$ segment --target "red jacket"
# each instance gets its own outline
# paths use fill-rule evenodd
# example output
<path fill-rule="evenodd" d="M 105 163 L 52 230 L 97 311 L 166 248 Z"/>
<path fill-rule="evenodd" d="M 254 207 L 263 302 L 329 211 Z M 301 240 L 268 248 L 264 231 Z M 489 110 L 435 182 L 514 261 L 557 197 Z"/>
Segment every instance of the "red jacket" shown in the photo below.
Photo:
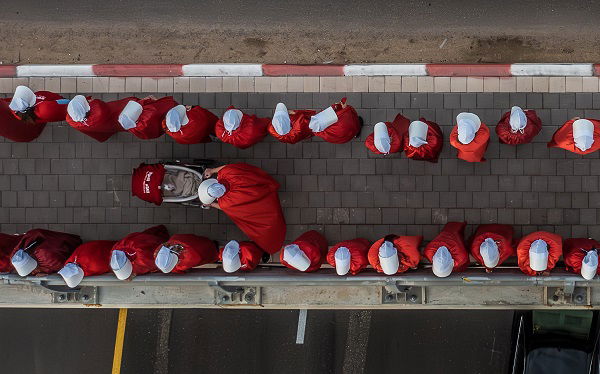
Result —
<path fill-rule="evenodd" d="M 79 122 L 73 120 L 67 112 L 66 120 L 73 128 L 91 137 L 100 142 L 104 142 L 117 132 L 125 131 L 118 121 L 119 115 L 129 101 L 139 101 L 134 97 L 128 97 L 115 101 L 107 102 L 97 99 L 88 99 L 90 110 L 84 120 Z"/>
<path fill-rule="evenodd" d="M 600 120 L 590 119 L 594 126 L 594 134 L 593 132 L 594 142 L 588 150 L 582 151 L 575 146 L 575 142 L 573 136 L 573 124 L 575 120 L 570 120 L 564 123 L 554 134 L 551 141 L 547 144 L 548 148 L 560 148 L 581 155 L 589 154 L 595 152 L 600 149 Z"/>
<path fill-rule="evenodd" d="M 546 271 L 552 270 L 555 266 L 562 254 L 562 239 L 560 235 L 542 231 L 537 231 L 522 237 L 518 244 L 517 249 L 518 265 L 524 273 L 533 276 L 538 275 L 538 272 L 531 269 L 530 265 L 529 252 L 531 244 L 538 239 L 544 240 L 548 245 L 548 263 Z"/>
<path fill-rule="evenodd" d="M 328 248 L 327 241 L 324 236 L 315 230 L 306 232 L 300 236 L 293 242 L 290 244 L 296 244 L 303 251 L 310 261 L 310 265 L 304 272 L 312 272 L 319 269 L 325 260 Z M 284 260 L 284 250 L 280 250 L 280 262 L 288 268 L 296 269 L 288 263 Z"/>
<path fill-rule="evenodd" d="M 571 238 L 564 241 L 563 256 L 566 267 L 567 270 L 574 273 L 579 274 L 581 273 L 582 262 L 587 253 L 588 252 L 594 249 L 600 249 L 600 243 L 594 239 L 582 238 Z"/>
<path fill-rule="evenodd" d="M 317 113 L 312 110 L 296 110 L 290 115 L 291 128 L 290 132 L 284 135 L 278 134 L 271 122 L 269 122 L 268 131 L 274 138 L 283 143 L 294 144 L 313 136 L 312 130 L 308 127 L 311 117 Z"/>
<path fill-rule="evenodd" d="M 245 234 L 261 248 L 271 254 L 280 250 L 285 238 L 286 226 L 278 194 L 279 183 L 262 170 L 254 166 L 243 163 L 228 164 L 218 172 L 217 180 L 227 188 L 225 194 L 217 200 L 220 208 Z"/>
<path fill-rule="evenodd" d="M 240 251 L 240 260 L 241 264 L 240 271 L 250 271 L 255 269 L 261 261 L 264 251 L 253 242 L 249 241 L 239 241 Z M 219 249 L 219 261 L 223 260 L 223 254 L 224 248 Z"/>
<path fill-rule="evenodd" d="M 516 254 L 516 251 L 513 242 L 514 231 L 512 226 L 500 224 L 482 224 L 484 225 L 479 225 L 471 241 L 470 252 L 478 263 L 485 266 L 483 259 L 480 253 L 480 245 L 488 238 L 492 239 L 497 243 L 499 254 L 499 260 L 497 266 L 501 265 L 506 259 Z"/>
<path fill-rule="evenodd" d="M 69 263 L 75 263 L 83 270 L 84 276 L 101 275 L 111 271 L 110 264 L 110 258 L 112 249 L 116 242 L 117 241 L 101 240 L 95 240 L 80 244 L 65 262 L 65 265 Z"/>
<path fill-rule="evenodd" d="M 218 119 L 215 125 L 215 132 L 217 137 L 222 141 L 233 145 L 238 148 L 243 149 L 247 148 L 261 141 L 266 136 L 268 127 L 271 120 L 268 118 L 259 118 L 254 115 L 243 114 L 240 125 L 237 129 L 233 130 L 231 134 L 225 129 L 225 126 L 222 118 Z M 232 109 L 236 109 L 231 105 L 227 110 Z"/>
<path fill-rule="evenodd" d="M 368 254 L 370 243 L 367 239 L 360 238 L 344 241 L 338 243 L 329 249 L 326 259 L 329 264 L 335 268 L 336 267 L 335 254 L 340 247 L 344 247 L 348 248 L 351 257 L 350 262 L 350 268 L 349 272 L 353 275 L 357 274 L 365 268 L 366 268 L 369 263 L 368 258 Z"/>
<path fill-rule="evenodd" d="M 168 241 L 157 246 L 154 252 L 154 258 L 162 247 L 163 246 L 180 245 L 184 248 L 182 250 L 178 255 L 178 262 L 171 272 L 176 273 L 182 273 L 192 268 L 206 264 L 216 262 L 218 258 L 218 249 L 215 242 L 205 237 L 191 234 L 175 234 L 168 239 Z"/>
<path fill-rule="evenodd" d="M 469 255 L 466 248 L 464 238 L 464 230 L 466 226 L 466 222 L 448 222 L 443 229 L 425 248 L 422 255 L 433 264 L 433 257 L 440 246 L 444 246 L 447 247 L 454 261 L 453 272 L 458 272 L 463 271 L 469 266 Z"/>
<path fill-rule="evenodd" d="M 489 128 L 483 123 L 482 123 L 474 138 L 469 144 L 463 144 L 458 139 L 458 125 L 453 127 L 450 137 L 450 142 L 452 146 L 458 150 L 457 157 L 468 162 L 483 162 L 487 159 L 484 158 L 485 152 L 489 144 L 490 134 Z"/>
<path fill-rule="evenodd" d="M 136 127 L 126 130 L 135 136 L 141 139 L 152 139 L 160 137 L 163 133 L 162 121 L 169 110 L 178 104 L 173 99 L 173 97 L 170 96 L 157 99 L 150 98 L 140 99 L 133 99 L 136 101 L 143 107 L 142 113 L 136 122 Z"/>
<path fill-rule="evenodd" d="M 542 123 L 534 110 L 525 110 L 524 112 L 527 118 L 527 124 L 523 131 L 513 132 L 510 123 L 510 119 L 511 111 L 506 112 L 502 117 L 496 126 L 495 131 L 499 139 L 500 143 L 514 145 L 530 143 L 537 134 L 541 131 Z"/>
<path fill-rule="evenodd" d="M 344 108 L 339 104 L 334 104 L 333 107 L 339 120 L 332 124 L 322 131 L 318 132 L 314 132 L 314 135 L 320 137 L 325 141 L 330 143 L 339 144 L 346 143 L 353 139 L 360 132 L 361 126 L 361 121 L 356 111 L 352 106 L 348 105 Z M 346 98 L 341 100 L 345 104 Z"/>
<path fill-rule="evenodd" d="M 215 133 L 215 125 L 219 118 L 211 112 L 199 106 L 194 106 L 186 112 L 189 122 L 185 125 L 181 127 L 179 131 L 175 132 L 169 131 L 166 125 L 166 119 L 163 119 L 162 124 L 163 130 L 179 144 L 194 144 L 211 142 L 210 135 Z"/>
<path fill-rule="evenodd" d="M 146 231 L 132 233 L 128 235 L 113 246 L 111 252 L 117 250 L 124 251 L 132 265 L 134 275 L 140 275 L 159 271 L 155 264 L 154 255 L 154 251 L 157 246 L 167 241 L 169 237 L 169 233 L 164 225 L 158 225 L 145 230 Z"/>
<path fill-rule="evenodd" d="M 410 139 L 408 135 L 408 129 L 404 132 L 403 143 L 405 154 L 410 159 L 427 161 L 437 163 L 438 159 L 443 147 L 444 139 L 442 131 L 437 123 L 422 118 L 418 119 L 428 125 L 427 144 L 422 145 L 419 147 L 414 147 L 410 145 Z"/>
<path fill-rule="evenodd" d="M 61 269 L 67 259 L 71 254 L 82 242 L 80 237 L 76 235 L 65 233 L 41 229 L 33 229 L 24 234 L 13 249 L 10 258 L 20 249 L 24 249 L 29 245 L 35 242 L 38 244 L 26 252 L 37 261 L 37 268 L 29 274 L 34 275 L 40 273 L 47 274 L 54 273 Z"/>
<path fill-rule="evenodd" d="M 403 116 L 399 113 L 392 122 L 384 122 L 387 128 L 391 143 L 389 154 L 400 152 L 402 152 L 403 148 L 403 142 L 404 132 L 407 131 L 410 120 Z M 376 148 L 374 142 L 374 133 L 371 133 L 365 141 L 365 146 L 372 152 L 376 154 L 384 154 Z"/>
<path fill-rule="evenodd" d="M 391 241 L 398 253 L 399 265 L 397 274 L 405 272 L 410 269 L 414 269 L 418 267 L 420 261 L 421 255 L 419 251 L 419 247 L 423 238 L 422 236 L 406 236 L 388 235 L 388 236 L 379 240 L 372 244 L 368 252 L 369 264 L 379 273 L 383 273 L 379 258 L 379 249 L 385 240 Z"/>

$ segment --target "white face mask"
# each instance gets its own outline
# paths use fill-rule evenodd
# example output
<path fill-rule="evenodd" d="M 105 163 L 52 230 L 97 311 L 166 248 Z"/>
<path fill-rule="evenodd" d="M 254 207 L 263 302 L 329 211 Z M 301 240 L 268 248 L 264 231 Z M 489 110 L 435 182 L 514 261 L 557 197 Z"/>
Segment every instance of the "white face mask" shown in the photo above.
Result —
<path fill-rule="evenodd" d="M 432 270 L 434 274 L 438 277 L 446 277 L 450 275 L 453 269 L 454 265 L 454 261 L 447 247 L 441 245 L 437 250 L 432 259 Z"/>
<path fill-rule="evenodd" d="M 544 271 L 547 269 L 549 252 L 548 254 L 548 245 L 543 239 L 539 239 L 534 241 L 531 245 L 529 250 L 530 264 L 530 268 L 535 271 Z"/>
<path fill-rule="evenodd" d="M 382 122 L 378 122 L 374 127 L 374 145 L 378 151 L 384 154 L 389 154 L 391 147 L 391 141 L 386 124 Z"/>
<path fill-rule="evenodd" d="M 520 130 L 522 133 L 527 124 L 527 118 L 525 112 L 521 108 L 517 106 L 513 106 L 511 110 L 510 118 L 509 119 L 509 123 L 511 127 L 512 132 L 515 133 Z"/>
<path fill-rule="evenodd" d="M 243 114 L 240 110 L 234 109 L 229 109 L 224 113 L 223 118 L 224 126 L 227 132 L 231 133 L 236 130 L 240 126 Z"/>

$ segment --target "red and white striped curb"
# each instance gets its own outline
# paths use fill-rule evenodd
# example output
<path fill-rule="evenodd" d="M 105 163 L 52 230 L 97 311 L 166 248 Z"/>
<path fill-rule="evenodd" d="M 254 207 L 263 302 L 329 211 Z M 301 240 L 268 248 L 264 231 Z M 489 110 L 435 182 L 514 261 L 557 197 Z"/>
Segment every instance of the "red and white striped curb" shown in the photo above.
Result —
<path fill-rule="evenodd" d="M 530 76 L 600 76 L 600 64 L 362 64 L 340 65 L 299 65 L 277 64 L 174 64 L 152 65 L 126 65 L 98 64 L 78 65 L 0 65 L 0 77 L 16 78 L 23 77 L 185 77 L 214 77 L 307 76 L 449 76 L 490 77 Z"/>

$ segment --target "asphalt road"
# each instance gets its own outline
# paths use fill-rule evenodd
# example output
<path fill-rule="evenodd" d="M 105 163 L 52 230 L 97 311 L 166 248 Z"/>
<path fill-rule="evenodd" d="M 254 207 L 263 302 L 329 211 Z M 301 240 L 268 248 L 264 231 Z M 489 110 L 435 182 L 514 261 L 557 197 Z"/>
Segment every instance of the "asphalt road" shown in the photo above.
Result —
<path fill-rule="evenodd" d="M 484 373 L 506 373 L 510 348 L 512 311 L 308 311 L 303 344 L 297 344 L 299 311 L 295 310 L 217 310 L 128 310 L 121 373 L 259 373 L 263 374 L 274 373 L 378 373 L 401 372 L 406 374 L 419 373 Z M 111 371 L 118 314 L 116 310 L 36 310 L 0 309 L 0 325 L 4 338 L 0 350 L 3 372 L 16 373 L 34 374 L 69 373 L 103 374 Z"/>
<path fill-rule="evenodd" d="M 101 2 L 86 2 L 71 0 L 38 1 L 30 0 L 14 1 L 2 0 L 0 4 L 0 60 L 4 63 L 178 63 L 205 62 L 338 63 L 355 62 L 509 62 L 522 61 L 549 62 L 598 62 L 600 51 L 599 30 L 596 26 L 600 10 L 600 2 L 569 0 L 532 1 L 483 1 L 471 0 L 455 2 L 405 0 L 392 2 L 382 0 L 328 1 L 311 0 L 282 2 L 277 0 L 141 1 L 106 0 Z"/>

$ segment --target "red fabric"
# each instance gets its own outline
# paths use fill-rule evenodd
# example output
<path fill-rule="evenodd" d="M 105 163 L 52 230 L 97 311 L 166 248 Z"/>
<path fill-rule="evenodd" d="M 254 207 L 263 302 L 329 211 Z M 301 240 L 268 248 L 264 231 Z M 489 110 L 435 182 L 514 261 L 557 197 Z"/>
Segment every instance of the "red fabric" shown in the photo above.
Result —
<path fill-rule="evenodd" d="M 590 149 L 583 151 L 576 147 L 573 137 L 573 124 L 575 120 L 570 120 L 564 123 L 554 134 L 551 141 L 547 144 L 548 148 L 560 148 L 578 154 L 583 155 L 593 153 L 600 149 L 600 120 L 592 119 L 588 119 L 594 124 L 594 141 Z"/>
<path fill-rule="evenodd" d="M 562 254 L 562 239 L 560 235 L 548 232 L 538 231 L 522 237 L 518 244 L 517 249 L 518 264 L 522 271 L 526 274 L 534 276 L 539 273 L 530 268 L 529 251 L 531 245 L 535 240 L 542 239 L 548 244 L 548 265 L 546 271 L 552 270 L 555 266 Z"/>
<path fill-rule="evenodd" d="M 507 258 L 516 254 L 515 248 L 513 242 L 514 231 L 512 225 L 494 224 L 486 224 L 482 225 L 479 225 L 475 233 L 472 238 L 470 250 L 471 255 L 474 257 L 479 264 L 484 265 L 483 259 L 480 253 L 480 245 L 488 238 L 493 239 L 497 244 L 499 252 L 499 260 L 497 266 L 501 265 Z"/>
<path fill-rule="evenodd" d="M 65 233 L 41 229 L 33 229 L 24 234 L 21 239 L 14 248 L 10 256 L 11 257 L 20 249 L 24 249 L 29 245 L 36 241 L 38 244 L 26 252 L 37 261 L 37 268 L 29 275 L 35 275 L 39 273 L 47 274 L 54 273 L 61 269 L 69 256 L 82 242 L 80 237 L 76 235 Z"/>
<path fill-rule="evenodd" d="M 563 252 L 563 256 L 566 267 L 568 271 L 578 274 L 581 274 L 582 261 L 589 251 L 594 250 L 592 249 L 600 250 L 600 243 L 594 239 L 582 238 L 571 238 L 564 241 Z"/>
<path fill-rule="evenodd" d="M 485 152 L 488 146 L 490 138 L 490 132 L 488 127 L 482 122 L 480 128 L 476 133 L 474 139 L 468 144 L 462 144 L 458 139 L 458 125 L 453 127 L 450 137 L 450 144 L 459 151 L 457 157 L 468 162 L 483 162 L 487 159 L 484 158 Z"/>
<path fill-rule="evenodd" d="M 100 142 L 104 142 L 117 132 L 125 131 L 118 121 L 119 115 L 129 101 L 137 101 L 138 99 L 134 97 L 129 97 L 115 101 L 107 102 L 96 99 L 87 99 L 91 109 L 84 120 L 80 122 L 74 121 L 67 112 L 66 120 L 71 127 L 91 137 Z"/>
<path fill-rule="evenodd" d="M 264 252 L 261 248 L 257 246 L 254 242 L 248 241 L 242 241 L 238 242 L 240 247 L 240 258 L 241 266 L 240 271 L 249 271 L 253 270 L 257 267 L 261 260 Z M 219 249 L 219 261 L 222 261 L 222 256 L 224 248 Z"/>
<path fill-rule="evenodd" d="M 233 145 L 238 148 L 243 149 L 247 148 L 261 141 L 266 136 L 268 127 L 271 120 L 268 118 L 259 118 L 254 115 L 247 115 L 244 112 L 239 127 L 230 134 L 225 128 L 224 123 L 222 118 L 218 119 L 215 125 L 215 132 L 217 137 L 222 141 Z M 236 109 L 231 105 L 227 110 L 232 109 Z"/>
<path fill-rule="evenodd" d="M 25 121 L 20 119 L 9 107 L 9 101 L 4 100 L 0 100 L 0 135 L 15 142 L 29 142 L 39 137 L 45 126 L 46 122 Z"/>
<path fill-rule="evenodd" d="M 357 239 L 348 240 L 340 242 L 331 247 L 328 252 L 326 258 L 328 263 L 335 268 L 336 267 L 335 254 L 340 247 L 344 247 L 348 248 L 351 257 L 350 262 L 350 267 L 349 271 L 352 275 L 356 275 L 365 268 L 369 264 L 368 257 L 368 252 L 370 247 L 370 243 L 367 239 L 361 238 L 355 238 Z"/>
<path fill-rule="evenodd" d="M 150 98 L 140 99 L 134 99 L 144 108 L 140 116 L 136 122 L 136 127 L 126 130 L 135 136 L 141 139 L 152 139 L 160 137 L 163 133 L 162 121 L 168 111 L 175 106 L 178 105 L 171 96 L 155 99 Z"/>
<path fill-rule="evenodd" d="M 132 264 L 133 271 L 132 275 L 140 275 L 158 271 L 154 259 L 154 251 L 157 246 L 168 240 L 169 234 L 165 226 L 160 225 L 149 228 L 142 232 L 136 232 L 128 235 L 113 246 L 111 252 L 115 250 L 120 250 L 126 253 L 127 257 Z"/>
<path fill-rule="evenodd" d="M 355 137 L 360 131 L 361 126 L 359 117 L 356 111 L 352 106 L 348 105 L 343 109 L 340 104 L 334 104 L 333 107 L 336 112 L 338 119 L 338 121 L 330 125 L 324 130 L 320 132 L 314 132 L 314 135 L 320 137 L 325 141 L 330 143 L 339 144 L 347 143 Z M 342 98 L 342 102 L 346 102 L 346 98 Z"/>
<path fill-rule="evenodd" d="M 118 242 L 107 240 L 95 240 L 80 244 L 65 262 L 65 265 L 69 263 L 76 263 L 83 271 L 85 276 L 99 275 L 107 273 L 111 271 L 110 264 L 110 259 L 112 248 Z"/>
<path fill-rule="evenodd" d="M 438 159 L 443 147 L 444 139 L 442 131 L 437 123 L 422 118 L 418 119 L 428 125 L 427 141 L 429 143 L 418 147 L 414 147 L 409 144 L 408 127 L 407 127 L 403 137 L 404 149 L 406 156 L 410 159 L 427 161 L 437 163 Z"/>
<path fill-rule="evenodd" d="M 291 128 L 289 133 L 284 135 L 279 135 L 272 124 L 271 122 L 268 127 L 268 131 L 274 138 L 283 143 L 294 144 L 313 136 L 312 130 L 308 127 L 311 117 L 317 113 L 311 110 L 295 110 L 292 115 L 290 113 Z"/>
<path fill-rule="evenodd" d="M 13 235 L 0 233 L 0 272 L 4 273 L 12 271 L 11 256 L 15 247 L 21 239 L 23 235 Z"/>
<path fill-rule="evenodd" d="M 435 254 L 439 247 L 443 246 L 447 247 L 454 261 L 453 273 L 463 271 L 469 266 L 469 255 L 467 251 L 464 239 L 464 230 L 466 226 L 466 222 L 450 222 L 445 225 L 443 229 L 425 248 L 422 255 L 431 263 Z"/>
<path fill-rule="evenodd" d="M 206 264 L 216 262 L 218 258 L 218 249 L 215 242 L 205 237 L 191 234 L 174 234 L 168 241 L 157 246 L 154 252 L 154 258 L 163 246 L 180 245 L 184 248 L 182 250 L 178 255 L 179 261 L 172 271 L 174 273 L 182 273 L 192 268 Z"/>
<path fill-rule="evenodd" d="M 220 207 L 223 211 L 245 234 L 261 248 L 271 254 L 280 250 L 285 238 L 286 226 L 282 211 L 278 194 L 279 183 L 262 170 L 254 166 L 243 163 L 225 165 L 218 173 L 217 180 L 226 187 L 226 192 L 218 201 Z"/>
<path fill-rule="evenodd" d="M 167 135 L 171 136 L 178 144 L 194 144 L 212 142 L 209 136 L 215 132 L 215 125 L 219 118 L 211 112 L 199 106 L 195 106 L 185 112 L 189 120 L 187 124 L 181 127 L 179 131 L 175 132 L 169 131 L 166 125 L 166 119 L 163 119 L 162 124 L 163 129 Z"/>
<path fill-rule="evenodd" d="M 328 248 L 326 237 L 314 230 L 306 232 L 300 236 L 293 242 L 290 244 L 296 244 L 304 253 L 310 261 L 310 266 L 303 272 L 312 272 L 318 270 L 324 262 L 327 254 Z M 298 270 L 284 260 L 284 252 L 283 248 L 280 252 L 280 262 L 287 267 L 293 269 Z"/>
<path fill-rule="evenodd" d="M 131 181 L 132 196 L 135 196 L 145 201 L 153 203 L 160 206 L 163 200 L 162 192 L 160 188 L 166 171 L 163 164 L 148 164 L 142 163 L 138 168 L 134 169 Z"/>
<path fill-rule="evenodd" d="M 403 273 L 410 269 L 413 269 L 417 267 L 420 261 L 421 255 L 419 249 L 419 247 L 423 239 L 423 236 L 406 236 L 388 235 L 372 244 L 368 252 L 368 257 L 370 265 L 379 273 L 383 273 L 383 270 L 380 264 L 379 257 L 379 250 L 384 241 L 391 241 L 398 253 L 399 267 L 396 274 Z"/>
<path fill-rule="evenodd" d="M 68 103 L 64 104 L 59 104 L 56 100 L 64 99 L 64 97 L 55 93 L 47 91 L 35 91 L 36 99 L 36 104 L 33 109 L 36 118 L 36 122 L 46 123 L 49 122 L 58 122 L 65 121 Z"/>
<path fill-rule="evenodd" d="M 499 139 L 500 143 L 514 145 L 530 143 L 537 134 L 541 131 L 542 123 L 534 110 L 525 110 L 524 112 L 527 118 L 527 124 L 523 131 L 513 132 L 510 123 L 510 119 L 511 111 L 506 112 L 502 117 L 496 126 L 495 131 Z"/>
<path fill-rule="evenodd" d="M 385 122 L 391 142 L 390 150 L 389 154 L 400 152 L 403 150 L 403 139 L 404 133 L 408 128 L 409 123 L 410 125 L 410 120 L 398 113 L 393 122 Z M 384 154 L 375 147 L 374 141 L 374 133 L 371 133 L 365 141 L 365 146 L 372 152 L 376 154 Z"/>

